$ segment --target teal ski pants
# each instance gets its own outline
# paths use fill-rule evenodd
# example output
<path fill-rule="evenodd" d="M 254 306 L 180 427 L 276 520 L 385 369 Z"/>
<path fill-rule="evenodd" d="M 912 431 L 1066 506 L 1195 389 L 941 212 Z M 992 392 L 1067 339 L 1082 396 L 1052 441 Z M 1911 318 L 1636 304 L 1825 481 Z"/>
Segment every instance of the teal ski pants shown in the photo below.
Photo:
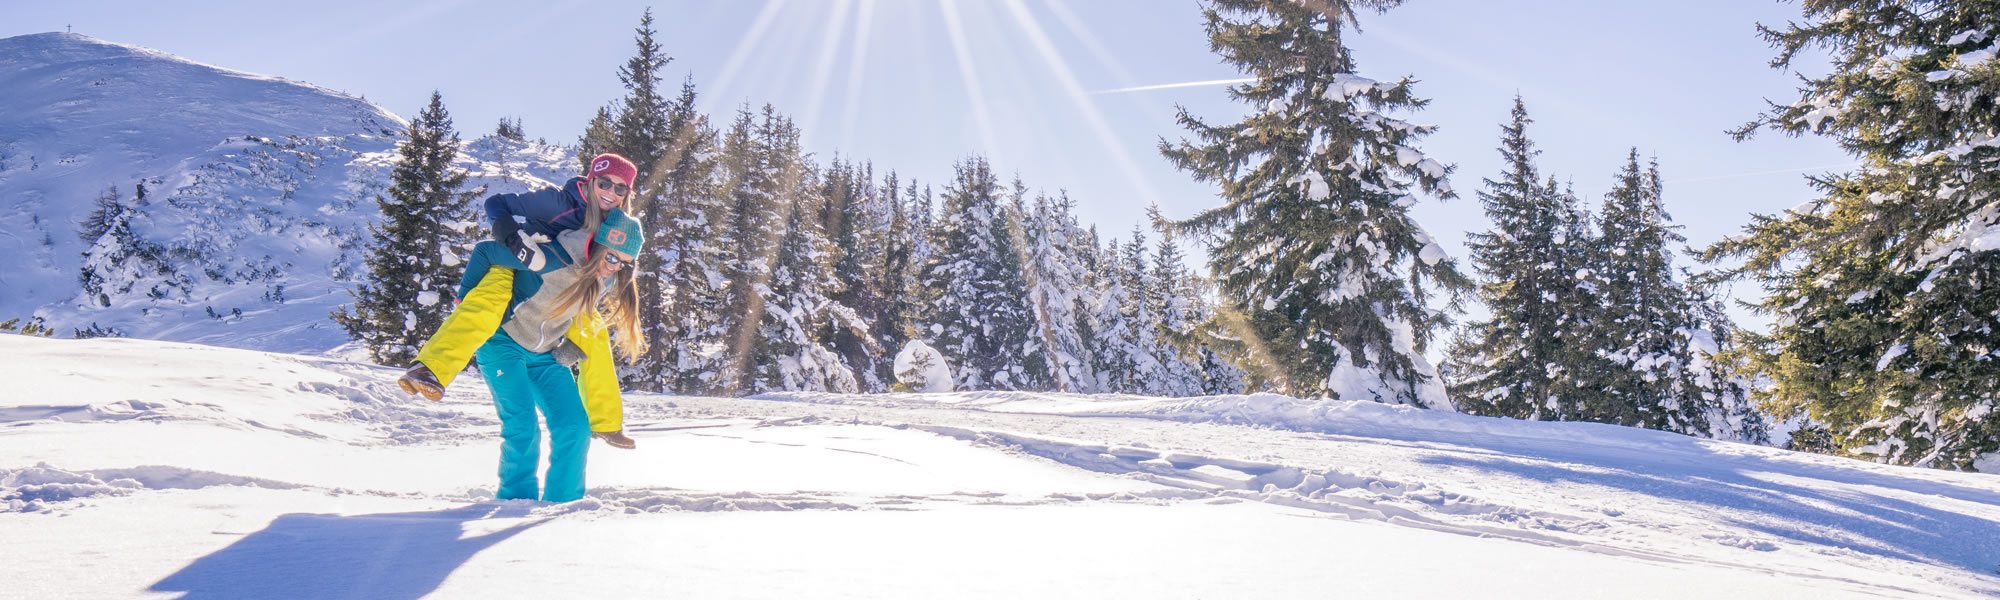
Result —
<path fill-rule="evenodd" d="M 474 352 L 491 393 L 502 425 L 502 449 L 498 472 L 501 484 L 496 495 L 498 499 L 539 499 L 551 502 L 566 502 L 582 498 L 585 488 L 584 474 L 591 430 L 576 380 L 569 368 L 556 362 L 551 354 L 528 351 L 501 330 Z M 537 471 L 541 441 L 537 410 L 547 419 L 550 436 L 550 456 L 545 488 L 538 487 Z"/>

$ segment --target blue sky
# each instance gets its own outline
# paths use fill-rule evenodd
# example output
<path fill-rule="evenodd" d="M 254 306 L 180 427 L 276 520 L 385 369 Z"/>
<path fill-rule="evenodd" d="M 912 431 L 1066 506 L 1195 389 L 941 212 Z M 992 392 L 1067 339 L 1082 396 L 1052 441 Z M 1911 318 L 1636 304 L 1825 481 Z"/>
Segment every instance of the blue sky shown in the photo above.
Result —
<path fill-rule="evenodd" d="M 1178 104 L 1213 122 L 1230 121 L 1244 112 L 1215 85 L 1116 93 L 1107 90 L 1240 77 L 1209 52 L 1196 2 L 1177 0 L 924 0 L 387 2 L 360 0 L 337 3 L 210 2 L 186 3 L 72 2 L 0 7 L 0 37 L 65 29 L 231 68 L 292 78 L 358 94 L 402 115 L 413 114 L 437 88 L 467 138 L 486 133 L 501 116 L 521 116 L 529 136 L 572 142 L 595 109 L 622 94 L 615 70 L 632 52 L 632 30 L 645 7 L 653 6 L 660 42 L 674 60 L 665 73 L 670 87 L 692 75 L 710 115 L 722 122 L 741 103 L 771 103 L 801 122 L 808 148 L 824 160 L 836 152 L 941 185 L 957 160 L 978 152 L 1035 188 L 1068 190 L 1084 218 L 1109 236 L 1126 237 L 1150 202 L 1175 217 L 1215 204 L 1212 189 L 1171 168 L 1155 151 L 1159 138 L 1180 139 L 1172 112 Z M 1386 14 L 1363 14 L 1363 33 L 1349 37 L 1363 75 L 1384 80 L 1411 74 L 1431 106 L 1409 119 L 1442 127 L 1421 148 L 1458 169 L 1452 181 L 1460 200 L 1418 204 L 1417 218 L 1460 258 L 1464 233 L 1488 227 L 1473 192 L 1500 169 L 1497 135 L 1517 92 L 1527 100 L 1543 171 L 1566 178 L 1595 206 L 1630 147 L 1661 161 L 1669 210 L 1696 245 L 1736 232 L 1752 213 L 1773 213 L 1812 197 L 1802 174 L 1839 169 L 1853 161 L 1827 140 L 1766 134 L 1738 144 L 1723 133 L 1753 118 L 1769 99 L 1792 102 L 1795 76 L 1768 68 L 1772 53 L 1753 28 L 1797 18 L 1797 5 L 1763 0 L 1690 0 L 1679 2 L 1413 0 Z"/>

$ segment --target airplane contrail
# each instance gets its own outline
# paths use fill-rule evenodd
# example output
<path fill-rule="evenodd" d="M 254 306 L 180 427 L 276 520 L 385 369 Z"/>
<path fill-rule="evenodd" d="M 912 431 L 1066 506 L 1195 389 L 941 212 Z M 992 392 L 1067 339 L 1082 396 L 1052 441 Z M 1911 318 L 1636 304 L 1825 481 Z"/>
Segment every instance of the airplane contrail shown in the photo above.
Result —
<path fill-rule="evenodd" d="M 1226 85 L 1254 82 L 1256 78 L 1243 78 L 1239 79 L 1212 80 L 1175 83 L 1128 87 L 1090 92 L 1091 95 L 1099 95 L 1136 92 L 1181 88 Z"/>

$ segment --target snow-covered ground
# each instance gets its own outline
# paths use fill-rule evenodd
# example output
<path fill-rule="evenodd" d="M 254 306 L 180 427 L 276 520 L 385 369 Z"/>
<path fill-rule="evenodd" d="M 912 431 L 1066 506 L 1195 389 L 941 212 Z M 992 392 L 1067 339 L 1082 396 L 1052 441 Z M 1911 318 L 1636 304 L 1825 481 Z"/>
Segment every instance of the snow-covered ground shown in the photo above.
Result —
<path fill-rule="evenodd" d="M 586 499 L 566 504 L 491 501 L 499 431 L 482 382 L 470 375 L 439 404 L 400 396 L 391 369 L 333 359 L 128 339 L 54 340 L 0 334 L 0 558 L 0 597 L 256 597 L 1129 598 L 1368 597 L 1493 598 L 1969 598 L 2000 593 L 2000 477 L 1892 467 L 1610 426 L 1506 421 L 1372 404 L 1242 396 L 1189 399 L 1008 393 L 873 395 L 789 394 L 750 399 L 637 396 L 628 399 L 634 452 L 593 446 Z"/>

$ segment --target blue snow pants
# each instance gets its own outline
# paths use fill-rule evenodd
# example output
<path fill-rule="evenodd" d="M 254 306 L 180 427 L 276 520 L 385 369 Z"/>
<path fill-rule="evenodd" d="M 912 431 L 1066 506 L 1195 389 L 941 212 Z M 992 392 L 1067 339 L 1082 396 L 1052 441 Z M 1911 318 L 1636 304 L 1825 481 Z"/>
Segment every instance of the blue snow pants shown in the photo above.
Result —
<path fill-rule="evenodd" d="M 502 449 L 498 472 L 500 480 L 497 499 L 538 499 L 551 502 L 565 502 L 579 499 L 584 495 L 586 457 L 592 430 L 572 370 L 556 362 L 551 354 L 528 351 L 500 330 L 474 353 L 502 420 Z M 538 487 L 537 472 L 541 440 L 537 409 L 548 421 L 550 456 L 545 488 Z"/>

